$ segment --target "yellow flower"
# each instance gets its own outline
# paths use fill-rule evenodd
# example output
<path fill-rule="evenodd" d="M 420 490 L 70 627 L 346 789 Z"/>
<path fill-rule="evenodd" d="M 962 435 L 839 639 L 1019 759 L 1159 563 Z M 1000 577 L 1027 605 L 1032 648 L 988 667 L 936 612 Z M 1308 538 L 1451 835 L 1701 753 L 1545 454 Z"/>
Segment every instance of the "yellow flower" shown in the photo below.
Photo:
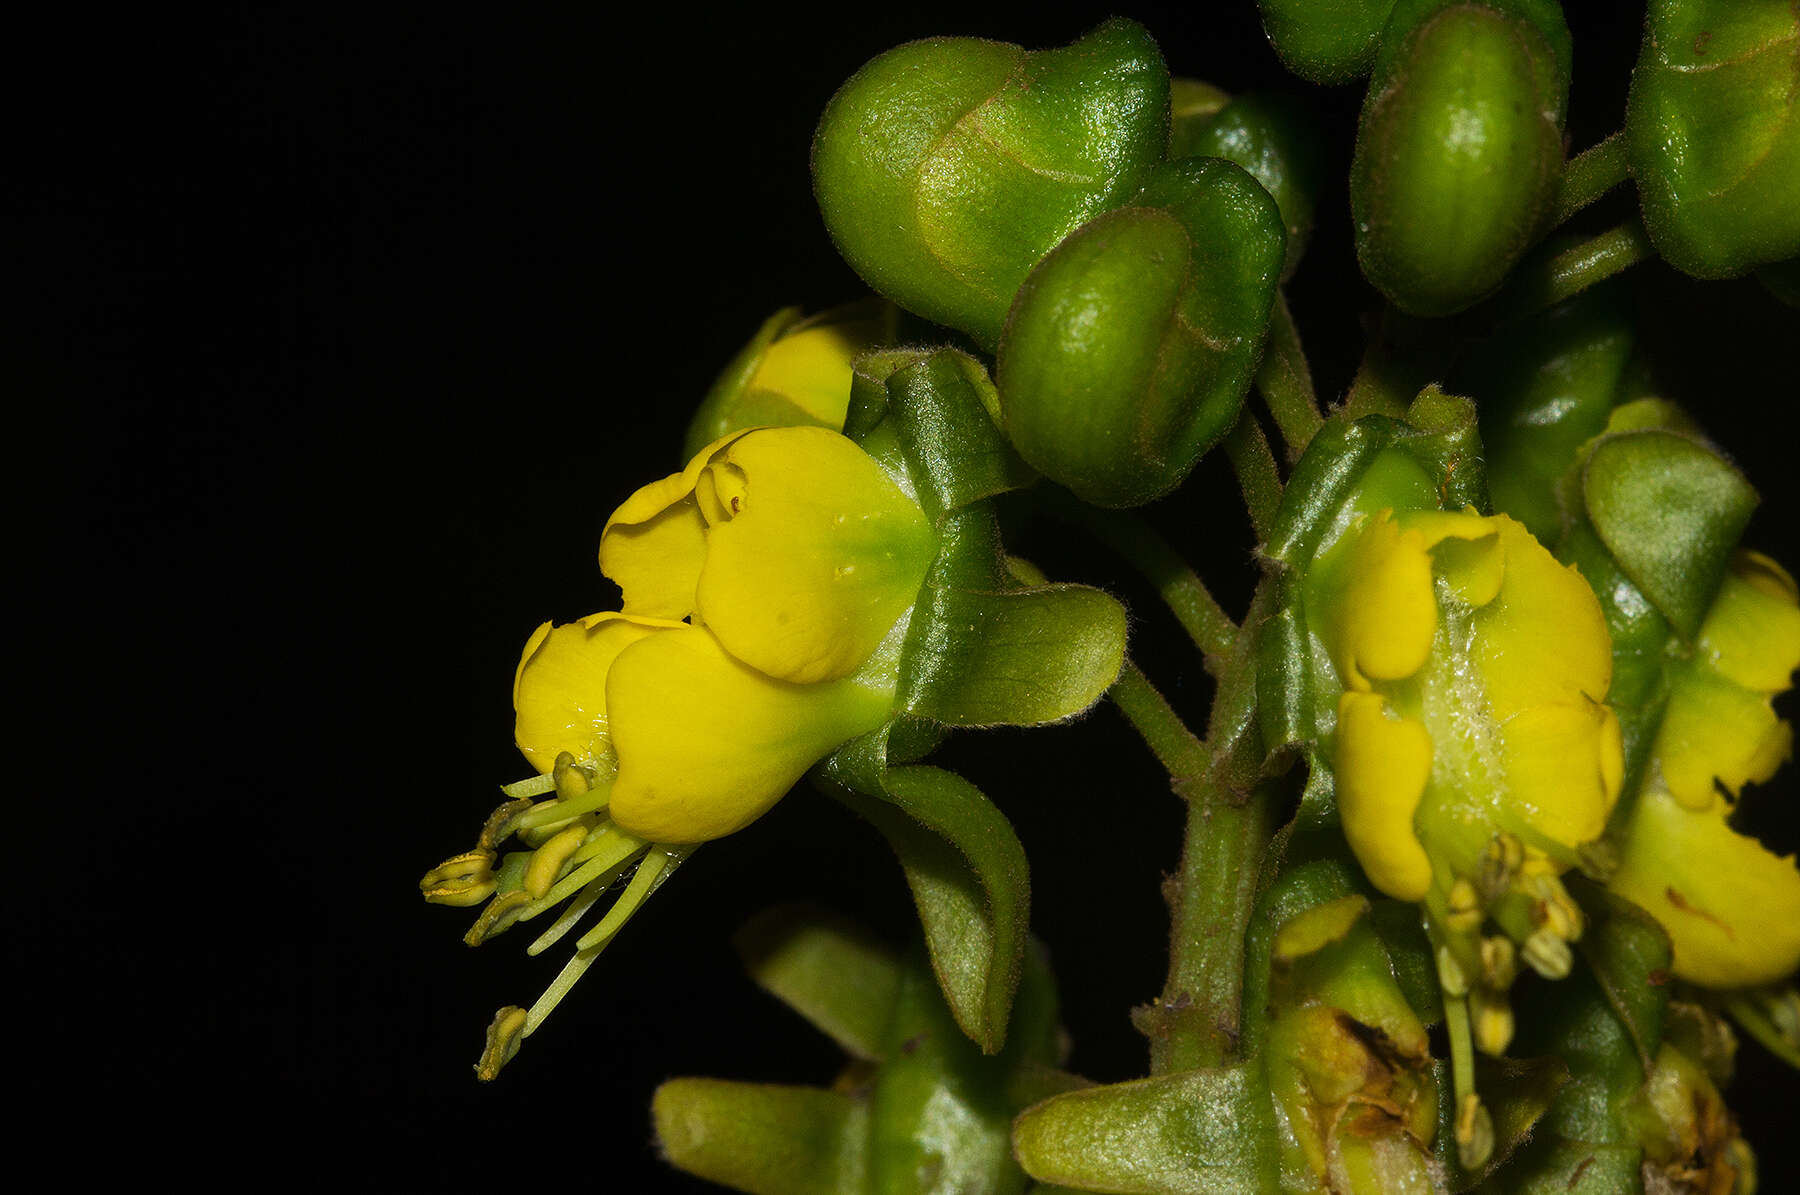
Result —
<path fill-rule="evenodd" d="M 1792 727 L 1775 715 L 1770 701 L 1789 687 L 1800 660 L 1800 612 L 1794 579 L 1771 560 L 1753 553 L 1740 553 L 1703 625 L 1693 655 L 1671 668 L 1669 699 L 1641 793 L 1623 836 L 1620 866 L 1610 879 L 1611 888 L 1653 913 L 1672 937 L 1675 975 L 1710 988 L 1739 988 L 1777 981 L 1800 967 L 1800 872 L 1793 857 L 1779 857 L 1728 825 L 1728 817 L 1744 784 L 1766 782 L 1792 753 Z"/>
<path fill-rule="evenodd" d="M 581 937 L 568 967 L 531 1009 L 504 1008 L 492 1024 L 478 1074 L 492 1078 L 623 925 L 697 844 L 735 832 L 768 810 L 811 766 L 847 740 L 879 728 L 893 714 L 901 650 L 913 605 L 936 550 L 936 533 L 906 489 L 854 443 L 828 428 L 788 427 L 735 432 L 706 447 L 679 473 L 641 488 L 615 511 L 601 537 L 600 566 L 623 590 L 623 607 L 562 626 L 542 624 L 527 642 L 514 679 L 515 739 L 540 776 L 511 786 L 473 850 L 445 862 L 420 883 L 428 901 L 458 905 L 487 904 L 465 940 L 473 945 L 570 900 L 570 906 L 528 950 L 534 955 L 561 938 L 628 871 L 632 880 L 601 920 Z M 498 856 L 503 843 L 516 835 L 528 849 Z"/>
<path fill-rule="evenodd" d="M 609 519 L 600 546 L 601 569 L 623 589 L 623 609 L 562 627 L 541 626 L 528 643 L 515 680 L 516 742 L 542 773 L 566 750 L 582 765 L 616 759 L 610 817 L 622 830 L 657 841 L 692 843 L 729 835 L 766 811 L 815 762 L 845 740 L 880 726 L 892 709 L 900 631 L 935 550 L 933 533 L 917 505 L 854 443 L 824 428 L 782 428 L 731 435 L 700 452 L 683 472 L 639 489 Z"/>

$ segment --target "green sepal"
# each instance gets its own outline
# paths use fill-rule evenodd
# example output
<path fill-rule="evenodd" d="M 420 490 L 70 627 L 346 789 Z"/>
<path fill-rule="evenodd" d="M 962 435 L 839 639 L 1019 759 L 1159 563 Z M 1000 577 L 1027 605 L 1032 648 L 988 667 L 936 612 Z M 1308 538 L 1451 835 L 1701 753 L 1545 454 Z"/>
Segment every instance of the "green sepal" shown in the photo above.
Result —
<path fill-rule="evenodd" d="M 1650 1067 L 1663 1040 L 1673 951 L 1668 935 L 1652 915 L 1597 884 L 1573 874 L 1565 880 L 1569 891 L 1579 903 L 1589 924 L 1577 946 L 1593 976 L 1593 980 L 1628 1037 L 1643 1067 Z"/>
<path fill-rule="evenodd" d="M 868 1190 L 867 1151 L 869 1112 L 867 1104 L 842 1093 L 805 1087 L 753 1084 L 714 1079 L 678 1078 L 661 1084 L 652 1101 L 652 1122 L 665 1159 L 683 1171 L 751 1195 L 840 1195 Z"/>
<path fill-rule="evenodd" d="M 1006 569 L 991 511 L 984 506 L 964 509 L 941 523 L 939 556 L 920 591 L 903 650 L 896 707 L 910 715 L 956 726 L 1031 725 L 1059 721 L 1079 714 L 1096 702 L 1117 678 L 1123 664 L 1127 622 L 1123 606 L 1099 589 L 1067 583 L 1021 588 Z"/>
<path fill-rule="evenodd" d="M 1705 279 L 1738 275 L 1759 264 L 1779 261 L 1800 254 L 1800 63 L 1800 12 L 1785 0 L 1651 0 L 1646 15 L 1643 48 L 1632 77 L 1625 124 L 1630 159 L 1647 231 L 1660 256 L 1678 269 Z"/>
<path fill-rule="evenodd" d="M 1318 84 L 1342 84 L 1369 72 L 1395 0 L 1258 0 L 1264 30 L 1282 64 L 1296 75 Z"/>
<path fill-rule="evenodd" d="M 1314 859 L 1282 868 L 1279 878 L 1265 865 L 1264 887 L 1250 922 L 1245 945 L 1246 962 L 1243 998 L 1244 1015 L 1240 1048 L 1246 1056 L 1257 1057 L 1263 1050 L 1271 1007 L 1271 982 L 1275 938 L 1282 926 L 1312 908 L 1368 890 L 1359 880 L 1359 872 L 1338 853 L 1330 857 Z"/>
<path fill-rule="evenodd" d="M 872 1061 L 884 1057 L 884 1038 L 901 985 L 901 963 L 895 951 L 858 924 L 824 910 L 784 905 L 757 914 L 734 935 L 733 943 L 752 981 L 793 1009 L 852 1057 Z"/>
<path fill-rule="evenodd" d="M 907 461 L 920 504 L 929 519 L 939 523 L 946 515 L 997 495 L 1030 484 L 1036 476 L 1012 448 L 999 428 L 1000 400 L 983 364 L 965 353 L 949 348 L 929 351 L 895 350 L 859 360 L 855 377 L 881 381 L 882 411 Z M 874 390 L 864 387 L 860 395 L 854 379 L 852 391 L 857 427 L 865 432 L 881 420 L 873 418 Z"/>
<path fill-rule="evenodd" d="M 978 789 L 953 773 L 924 765 L 889 767 L 886 729 L 853 740 L 829 756 L 813 773 L 825 790 L 875 825 L 896 852 L 911 889 L 938 982 L 959 1027 L 987 1054 L 997 1053 L 1006 1041 L 1008 1021 L 1018 984 L 1029 924 L 1029 870 L 1024 851 L 1004 814 Z"/>
<path fill-rule="evenodd" d="M 1010 1124 L 1020 1105 L 1014 1102 L 1014 1076 L 1021 1066 L 1047 1067 L 1056 1060 L 1056 1002 L 1047 967 L 1039 951 L 1029 953 L 1006 1049 L 996 1058 L 985 1058 L 957 1028 L 921 956 L 902 970 L 892 1017 L 886 1031 L 882 1065 L 876 1071 L 870 1103 L 869 1190 L 887 1195 L 930 1195 L 937 1192 L 978 1191 L 1017 1195 L 1028 1181 L 1011 1157 Z"/>
<path fill-rule="evenodd" d="M 1153 37 L 1136 22 L 1113 18 L 1066 48 L 1029 52 L 1016 45 L 966 38 L 935 38 L 896 47 L 863 66 L 829 101 L 813 141 L 814 188 L 828 231 L 848 263 L 878 292 L 929 319 L 967 332 L 988 349 L 996 343 L 1012 296 L 1034 264 L 1069 232 L 1132 193 L 1143 170 L 1161 160 L 1168 142 L 1168 73 Z"/>
<path fill-rule="evenodd" d="M 1537 239 L 1550 215 L 1563 169 L 1562 121 L 1568 89 L 1567 57 L 1557 52 L 1568 31 L 1555 4 L 1453 4 L 1440 0 L 1401 0 L 1388 22 L 1359 124 L 1350 188 L 1358 259 L 1368 280 L 1400 308 L 1415 315 L 1440 316 L 1460 311 L 1492 292 Z"/>
<path fill-rule="evenodd" d="M 1235 422 L 1258 363 L 1286 246 L 1280 211 L 1267 191 L 1239 166 L 1216 158 L 1200 158 L 1159 165 L 1128 205 L 1105 213 L 1074 231 L 1034 268 L 1017 292 L 1000 341 L 996 372 L 1006 432 L 1026 461 L 1091 503 L 1111 507 L 1137 506 L 1171 491 Z"/>
<path fill-rule="evenodd" d="M 1477 1172 L 1465 1170 L 1458 1159 L 1454 1127 L 1456 1101 L 1447 1094 L 1452 1091 L 1452 1076 L 1448 1064 L 1440 1060 L 1433 1064 L 1440 1092 L 1446 1093 L 1439 1103 L 1440 1122 L 1432 1144 L 1446 1173 L 1451 1176 L 1450 1189 L 1455 1192 L 1469 1191 L 1502 1170 L 1508 1160 L 1540 1130 L 1560 1093 L 1569 1081 L 1569 1068 L 1556 1056 L 1495 1058 L 1477 1056 L 1475 1085 L 1493 1121 L 1494 1145 L 1488 1160 Z"/>
<path fill-rule="evenodd" d="M 1231 161 L 1246 170 L 1276 200 L 1287 238 L 1281 279 L 1291 278 L 1306 247 L 1313 226 L 1316 197 L 1323 174 L 1323 145 L 1315 122 L 1305 103 L 1292 96 L 1273 93 L 1251 93 L 1231 99 L 1208 119 L 1172 123 L 1170 158 L 1211 157 Z"/>
<path fill-rule="evenodd" d="M 1478 402 L 1492 507 L 1517 519 L 1542 543 L 1554 546 L 1563 534 L 1564 513 L 1558 502 L 1558 483 L 1574 462 L 1583 444 L 1604 430 L 1635 343 L 1631 327 L 1613 289 L 1604 287 L 1581 294 L 1521 324 L 1507 328 L 1475 349 L 1457 377 Z"/>
<path fill-rule="evenodd" d="M 1279 1165 L 1265 1123 L 1270 1114 L 1268 1091 L 1249 1063 L 1227 1067 L 1190 1071 L 1074 1091 L 1048 1099 L 1022 1112 L 1013 1126 L 1013 1146 L 1020 1164 L 1035 1179 L 1080 1189 L 1140 1195 L 1256 1195 L 1280 1189 Z"/>
<path fill-rule="evenodd" d="M 1210 83 L 1194 79 L 1177 77 L 1170 80 L 1170 126 L 1168 160 L 1175 160 L 1198 155 L 1190 146 L 1201 136 L 1214 117 L 1231 99 L 1230 93 Z"/>
<path fill-rule="evenodd" d="M 1724 577 L 1732 554 L 1756 504 L 1758 495 L 1740 473 L 1714 450 L 1690 437 L 1658 429 L 1611 435 L 1596 443 L 1583 465 L 1580 483 L 1585 513 L 1595 532 L 1629 579 L 1687 641 L 1694 639 Z"/>

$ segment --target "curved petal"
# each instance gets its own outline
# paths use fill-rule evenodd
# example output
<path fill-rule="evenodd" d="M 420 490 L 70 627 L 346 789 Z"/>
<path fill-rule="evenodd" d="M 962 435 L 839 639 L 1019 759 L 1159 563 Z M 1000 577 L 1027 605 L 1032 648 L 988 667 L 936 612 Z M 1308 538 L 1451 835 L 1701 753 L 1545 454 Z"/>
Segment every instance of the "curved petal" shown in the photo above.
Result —
<path fill-rule="evenodd" d="M 817 324 L 785 335 L 771 343 L 745 389 L 771 391 L 784 397 L 820 423 L 833 428 L 842 428 L 848 405 L 854 359 L 878 343 L 882 332 L 880 320 L 860 320 L 847 322 Z"/>
<path fill-rule="evenodd" d="M 1744 688 L 1766 694 L 1776 694 L 1790 687 L 1795 669 L 1800 666 L 1800 608 L 1793 593 L 1779 584 L 1787 576 L 1771 561 L 1766 561 L 1767 568 L 1749 576 L 1737 573 L 1726 578 L 1702 628 L 1698 645 L 1698 658 L 1708 661 L 1712 670 Z"/>
<path fill-rule="evenodd" d="M 1608 707 L 1594 702 L 1540 705 L 1517 715 L 1502 728 L 1502 749 L 1508 793 L 1499 804 L 1499 820 L 1530 842 L 1569 861 L 1573 849 L 1600 837 L 1619 791 L 1623 769 L 1622 743 L 1617 718 Z"/>
<path fill-rule="evenodd" d="M 622 588 L 624 614 L 678 620 L 693 613 L 695 588 L 706 556 L 706 523 L 694 498 L 695 486 L 714 457 L 746 432 L 739 431 L 715 441 L 693 457 L 684 470 L 641 487 L 614 511 L 603 530 L 599 550 L 600 571 Z"/>
<path fill-rule="evenodd" d="M 1340 567 L 1347 579 L 1338 606 L 1335 654 L 1340 672 L 1357 688 L 1367 689 L 1371 680 L 1400 679 L 1419 671 L 1428 658 L 1437 623 L 1437 602 L 1432 583 L 1431 560 L 1420 534 L 1403 532 L 1389 511 L 1381 511 L 1368 522 Z"/>
<path fill-rule="evenodd" d="M 914 600 L 935 552 L 935 536 L 922 512 L 857 444 L 825 428 L 802 427 L 760 430 L 730 445 L 713 469 L 721 502 L 729 495 L 728 515 L 707 531 L 707 552 L 697 589 L 699 614 L 732 654 L 774 678 L 809 683 L 846 676 L 861 665 Z"/>
<path fill-rule="evenodd" d="M 1372 693 L 1345 692 L 1339 702 L 1335 765 L 1338 799 L 1346 838 L 1372 883 L 1384 892 L 1401 900 L 1420 900 L 1427 894 L 1432 876 L 1431 863 L 1413 828 L 1413 819 L 1431 773 L 1432 745 L 1428 731 L 1419 721 L 1391 716 L 1384 698 Z"/>
<path fill-rule="evenodd" d="M 560 752 L 566 751 L 583 760 L 593 757 L 595 740 L 607 730 L 605 687 L 607 673 L 617 655 L 625 648 L 664 627 L 681 624 L 646 622 L 606 611 L 558 628 L 546 621 L 532 634 L 522 653 L 514 679 L 515 741 L 527 760 L 541 773 L 550 773 Z"/>
<path fill-rule="evenodd" d="M 735 660 L 708 629 L 681 625 L 633 644 L 613 662 L 606 682 L 606 707 L 620 766 L 611 801 L 612 819 L 627 833 L 663 843 L 703 842 L 732 833 L 764 813 L 819 759 L 848 739 L 877 728 L 890 714 L 893 695 L 847 680 L 800 686 L 773 679 Z"/>
<path fill-rule="evenodd" d="M 1763 848 L 1755 839 L 1731 831 L 1725 820 L 1726 803 L 1719 799 L 1704 813 L 1687 809 L 1659 786 L 1651 785 L 1640 797 L 1611 888 L 1651 912 L 1666 928 L 1674 945 L 1673 970 L 1677 976 L 1709 987 L 1732 988 L 1768 983 L 1783 978 L 1800 966 L 1800 872 L 1792 856 L 1782 858 Z"/>
<path fill-rule="evenodd" d="M 1503 515 L 1493 517 L 1506 555 L 1505 577 L 1494 600 L 1476 612 L 1481 668 L 1487 687 L 1489 713 L 1501 723 L 1532 707 L 1547 703 L 1578 703 L 1581 696 L 1598 703 L 1607 697 L 1612 675 L 1611 642 L 1601 607 L 1591 588 L 1574 567 L 1562 565 L 1517 522 Z"/>
<path fill-rule="evenodd" d="M 1710 671 L 1690 666 L 1676 677 L 1654 751 L 1664 783 L 1676 799 L 1689 809 L 1708 809 L 1715 796 L 1715 780 L 1735 795 L 1746 784 L 1767 781 L 1792 752 L 1792 728 L 1777 717 L 1766 695 L 1743 688 Z"/>

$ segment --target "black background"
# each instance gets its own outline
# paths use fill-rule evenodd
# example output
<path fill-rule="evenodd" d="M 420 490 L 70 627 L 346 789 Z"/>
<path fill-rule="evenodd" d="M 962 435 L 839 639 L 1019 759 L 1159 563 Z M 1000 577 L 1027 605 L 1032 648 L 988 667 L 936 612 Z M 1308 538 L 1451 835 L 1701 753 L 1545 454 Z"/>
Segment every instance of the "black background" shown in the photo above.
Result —
<path fill-rule="evenodd" d="M 850 911 L 897 939 L 911 916 L 900 874 L 875 833 L 804 788 L 748 831 L 696 854 L 493 1086 L 469 1075 L 491 1010 L 535 998 L 562 960 L 527 958 L 511 935 L 472 953 L 458 941 L 468 915 L 419 903 L 416 875 L 470 843 L 500 784 L 525 772 L 510 743 L 509 678 L 526 634 L 614 601 L 592 558 L 603 518 L 635 486 L 676 467 L 683 423 L 715 372 L 776 306 L 825 307 L 863 293 L 824 235 L 809 193 L 807 142 L 824 100 L 861 62 L 901 40 L 945 32 L 1060 45 L 1109 15 L 1105 7 L 912 5 L 831 12 L 434 8 L 404 15 L 248 8 L 130 20 L 94 10 L 18 46 L 29 85 L 14 192 L 23 199 L 25 332 L 11 450 L 29 567 L 17 583 L 33 614 L 14 654 L 29 713 L 16 747 L 14 994 L 19 1085 L 46 1121 L 83 1132 L 90 1171 L 153 1164 L 201 1183 L 298 1179 L 402 1187 L 604 1179 L 613 1191 L 702 1189 L 654 1161 L 646 1104 L 657 1081 L 677 1073 L 822 1083 L 836 1067 L 835 1050 L 740 977 L 727 936 L 755 908 L 803 899 Z M 1124 1012 L 1160 989 L 1166 921 L 1155 881 L 1177 856 L 1178 804 L 1108 710 L 1069 728 L 955 742 L 947 758 L 1002 798 L 1033 858 L 1035 919 L 1063 979 L 1076 1069 L 1105 1080 L 1141 1072 L 1144 1054 Z M 1650 264 L 1634 280 L 1672 394 L 1693 405 L 1765 491 L 1752 541 L 1794 563 L 1793 317 L 1748 281 L 1698 286 Z M 1226 6 L 1135 6 L 1175 69 L 1237 90 L 1284 86 L 1315 101 L 1334 146 L 1316 241 L 1289 291 L 1324 394 L 1343 393 L 1376 299 L 1355 273 L 1343 187 L 1360 88 L 1312 89 L 1282 74 L 1246 0 Z M 1187 490 L 1150 512 L 1239 607 L 1249 590 L 1251 538 L 1221 461 L 1206 461 Z M 1617 128 L 1640 15 L 1578 5 L 1574 148 Z M 1800 1171 L 1780 1153 L 1797 1084 L 1748 1046 L 1734 1100 L 1762 1151 L 1766 1191 L 1791 1190 Z M 1203 712 L 1207 684 L 1147 594 L 1113 581 L 1137 612 L 1138 654 L 1185 712 Z M 1030 527 L 1016 543 L 1061 574 L 1105 580 L 1111 566 Z M 1791 771 L 1769 793 L 1771 840 L 1795 848 Z M 1594 231 L 1630 213 L 1628 191 L 1581 218 Z"/>

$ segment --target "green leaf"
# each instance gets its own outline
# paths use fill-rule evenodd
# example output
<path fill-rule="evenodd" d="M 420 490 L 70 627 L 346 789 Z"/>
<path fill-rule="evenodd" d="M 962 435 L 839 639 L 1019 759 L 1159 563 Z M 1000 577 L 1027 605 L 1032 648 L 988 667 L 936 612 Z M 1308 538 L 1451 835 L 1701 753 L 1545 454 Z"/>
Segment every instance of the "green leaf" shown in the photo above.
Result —
<path fill-rule="evenodd" d="M 1642 1151 L 1635 1147 L 1606 1146 L 1542 1136 L 1529 1143 L 1479 1188 L 1481 1195 L 1641 1195 L 1643 1190 L 1641 1177 Z"/>
<path fill-rule="evenodd" d="M 1659 254 L 1678 269 L 1703 278 L 1726 277 L 1800 253 L 1800 73 L 1800 14 L 1788 0 L 1653 0 L 1648 6 L 1642 52 L 1632 77 L 1625 128 L 1646 227 Z"/>
<path fill-rule="evenodd" d="M 1604 997 L 1630 1038 L 1641 1064 L 1648 1069 L 1661 1044 L 1668 1001 L 1667 986 L 1671 978 L 1672 948 L 1667 934 L 1651 914 L 1584 877 L 1569 875 L 1567 889 L 1578 901 L 1589 924 L 1577 945 Z"/>
<path fill-rule="evenodd" d="M 663 1083 L 652 1100 L 652 1118 L 660 1147 L 670 1164 L 706 1179 L 751 1195 L 835 1195 L 866 1190 L 865 1148 L 869 1115 L 866 1106 L 840 1093 L 810 1088 L 756 1084 L 683 1077 Z"/>
<path fill-rule="evenodd" d="M 875 290 L 929 319 L 968 332 L 989 349 L 997 342 L 1012 297 L 1035 263 L 1073 229 L 1124 199 L 1166 151 L 1169 83 L 1155 40 L 1137 23 L 1114 18 L 1066 48 L 1028 53 L 1019 46 L 970 38 L 935 38 L 899 46 L 867 63 L 830 99 L 815 136 L 812 156 L 815 190 L 828 231 L 846 260 Z"/>
<path fill-rule="evenodd" d="M 873 823 L 895 850 L 912 891 L 940 987 L 960 1028 L 986 1053 L 997 1053 L 1004 1045 L 1027 937 L 1029 917 L 1029 871 L 1024 851 L 1006 818 L 978 789 L 953 773 L 927 766 L 887 767 L 885 732 L 876 732 L 841 747 L 817 771 L 828 792 Z"/>
<path fill-rule="evenodd" d="M 891 1021 L 900 983 L 900 963 L 893 950 L 857 924 L 823 910 L 783 905 L 758 914 L 734 935 L 734 944 L 751 978 L 856 1058 L 879 1061 L 883 1056 L 883 1037 Z"/>
<path fill-rule="evenodd" d="M 1021 1164 L 1034 1179 L 1076 1188 L 1136 1195 L 1258 1195 L 1280 1188 L 1272 1133 L 1263 1128 L 1270 1115 L 1269 1093 L 1246 1063 L 1231 1067 L 1192 1071 L 1069 1092 L 1028 1108 L 1013 1125 L 1013 1147 Z"/>
<path fill-rule="evenodd" d="M 1666 431 L 1646 430 L 1610 436 L 1595 445 L 1584 467 L 1581 482 L 1586 513 L 1596 533 L 1630 580 L 1688 641 L 1694 639 L 1721 583 L 1735 548 L 1757 502 L 1756 492 L 1736 469 L 1713 449 L 1689 437 Z"/>
<path fill-rule="evenodd" d="M 1282 264 L 1285 240 L 1280 211 L 1267 192 L 1242 168 L 1219 159 L 1190 159 L 1158 166 L 1129 205 L 1106 212 L 1073 232 L 1033 269 L 1018 291 L 1000 341 L 996 373 L 1007 433 L 1027 461 L 1089 502 L 1108 507 L 1138 506 L 1172 490 L 1234 423 L 1257 366 Z"/>

